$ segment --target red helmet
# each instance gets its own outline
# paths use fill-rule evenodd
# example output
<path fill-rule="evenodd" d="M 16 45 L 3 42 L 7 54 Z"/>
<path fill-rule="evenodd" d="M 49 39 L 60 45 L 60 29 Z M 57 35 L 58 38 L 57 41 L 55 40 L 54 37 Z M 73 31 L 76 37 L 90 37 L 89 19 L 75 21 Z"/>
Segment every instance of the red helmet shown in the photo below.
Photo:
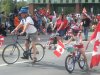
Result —
<path fill-rule="evenodd" d="M 99 13 L 96 17 L 99 21 L 100 19 L 100 15 Z"/>

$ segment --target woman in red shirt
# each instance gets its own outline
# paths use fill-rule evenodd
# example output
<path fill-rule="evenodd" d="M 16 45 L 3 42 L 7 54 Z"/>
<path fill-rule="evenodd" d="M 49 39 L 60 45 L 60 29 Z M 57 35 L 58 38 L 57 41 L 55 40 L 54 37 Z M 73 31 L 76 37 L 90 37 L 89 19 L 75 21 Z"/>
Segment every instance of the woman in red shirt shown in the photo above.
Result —
<path fill-rule="evenodd" d="M 68 22 L 67 19 L 66 19 L 64 14 L 61 14 L 57 20 L 55 24 L 54 29 L 56 28 L 58 33 L 59 33 L 60 38 L 57 38 L 63 40 L 63 36 L 65 35 L 66 31 L 66 27 L 68 26 Z"/>
<path fill-rule="evenodd" d="M 54 25 L 54 29 L 57 28 L 57 31 L 61 37 L 65 35 L 64 34 L 66 33 L 66 30 L 65 30 L 68 25 L 68 23 L 67 19 L 66 19 L 64 14 L 62 14 L 58 19 L 56 22 L 55 27 Z"/>

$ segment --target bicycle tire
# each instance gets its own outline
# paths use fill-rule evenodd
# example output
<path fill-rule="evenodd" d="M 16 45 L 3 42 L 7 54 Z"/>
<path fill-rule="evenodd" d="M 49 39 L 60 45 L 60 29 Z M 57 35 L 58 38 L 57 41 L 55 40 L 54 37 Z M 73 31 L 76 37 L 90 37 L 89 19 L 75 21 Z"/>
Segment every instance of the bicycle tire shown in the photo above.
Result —
<path fill-rule="evenodd" d="M 2 56 L 3 61 L 8 64 L 13 64 L 19 59 L 20 53 L 18 46 L 14 44 L 10 44 L 8 45 L 3 49 Z"/>
<path fill-rule="evenodd" d="M 73 59 L 73 55 L 68 55 L 65 60 L 65 66 L 66 70 L 70 73 L 72 73 L 75 67 L 75 64 Z M 69 65 L 70 60 L 71 62 Z M 71 68 L 71 69 L 70 70 L 70 68 Z"/>
<path fill-rule="evenodd" d="M 36 53 L 36 58 L 37 58 L 36 62 L 38 62 L 42 60 L 45 54 L 45 50 L 42 44 L 38 43 L 36 44 L 35 44 L 37 49 L 39 53 L 37 55 Z M 33 59 L 32 56 L 33 52 L 32 54 L 32 46 L 30 50 L 31 50 L 31 56 L 30 54 L 31 61 Z"/>
<path fill-rule="evenodd" d="M 85 65 L 85 61 L 83 57 L 80 56 L 78 63 L 78 64 L 81 70 L 82 69 L 83 70 Z"/>

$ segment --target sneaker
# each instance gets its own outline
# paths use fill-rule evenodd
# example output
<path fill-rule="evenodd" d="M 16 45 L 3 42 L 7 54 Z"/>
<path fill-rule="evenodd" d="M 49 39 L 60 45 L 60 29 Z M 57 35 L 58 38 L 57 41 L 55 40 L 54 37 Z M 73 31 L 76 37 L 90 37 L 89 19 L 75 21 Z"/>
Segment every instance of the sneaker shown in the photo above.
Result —
<path fill-rule="evenodd" d="M 33 60 L 32 64 L 33 63 L 37 62 L 37 58 L 35 57 L 34 56 Z"/>
<path fill-rule="evenodd" d="M 27 56 L 24 56 L 20 58 L 24 59 L 29 59 L 29 57 Z"/>

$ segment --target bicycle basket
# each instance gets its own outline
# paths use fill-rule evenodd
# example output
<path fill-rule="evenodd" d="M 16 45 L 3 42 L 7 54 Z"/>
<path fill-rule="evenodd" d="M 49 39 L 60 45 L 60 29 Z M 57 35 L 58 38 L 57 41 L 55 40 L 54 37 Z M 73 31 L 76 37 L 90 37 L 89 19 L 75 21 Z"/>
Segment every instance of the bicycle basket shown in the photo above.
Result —
<path fill-rule="evenodd" d="M 73 52 L 74 50 L 74 49 L 73 45 L 68 45 L 67 44 L 66 49 L 68 52 Z"/>

